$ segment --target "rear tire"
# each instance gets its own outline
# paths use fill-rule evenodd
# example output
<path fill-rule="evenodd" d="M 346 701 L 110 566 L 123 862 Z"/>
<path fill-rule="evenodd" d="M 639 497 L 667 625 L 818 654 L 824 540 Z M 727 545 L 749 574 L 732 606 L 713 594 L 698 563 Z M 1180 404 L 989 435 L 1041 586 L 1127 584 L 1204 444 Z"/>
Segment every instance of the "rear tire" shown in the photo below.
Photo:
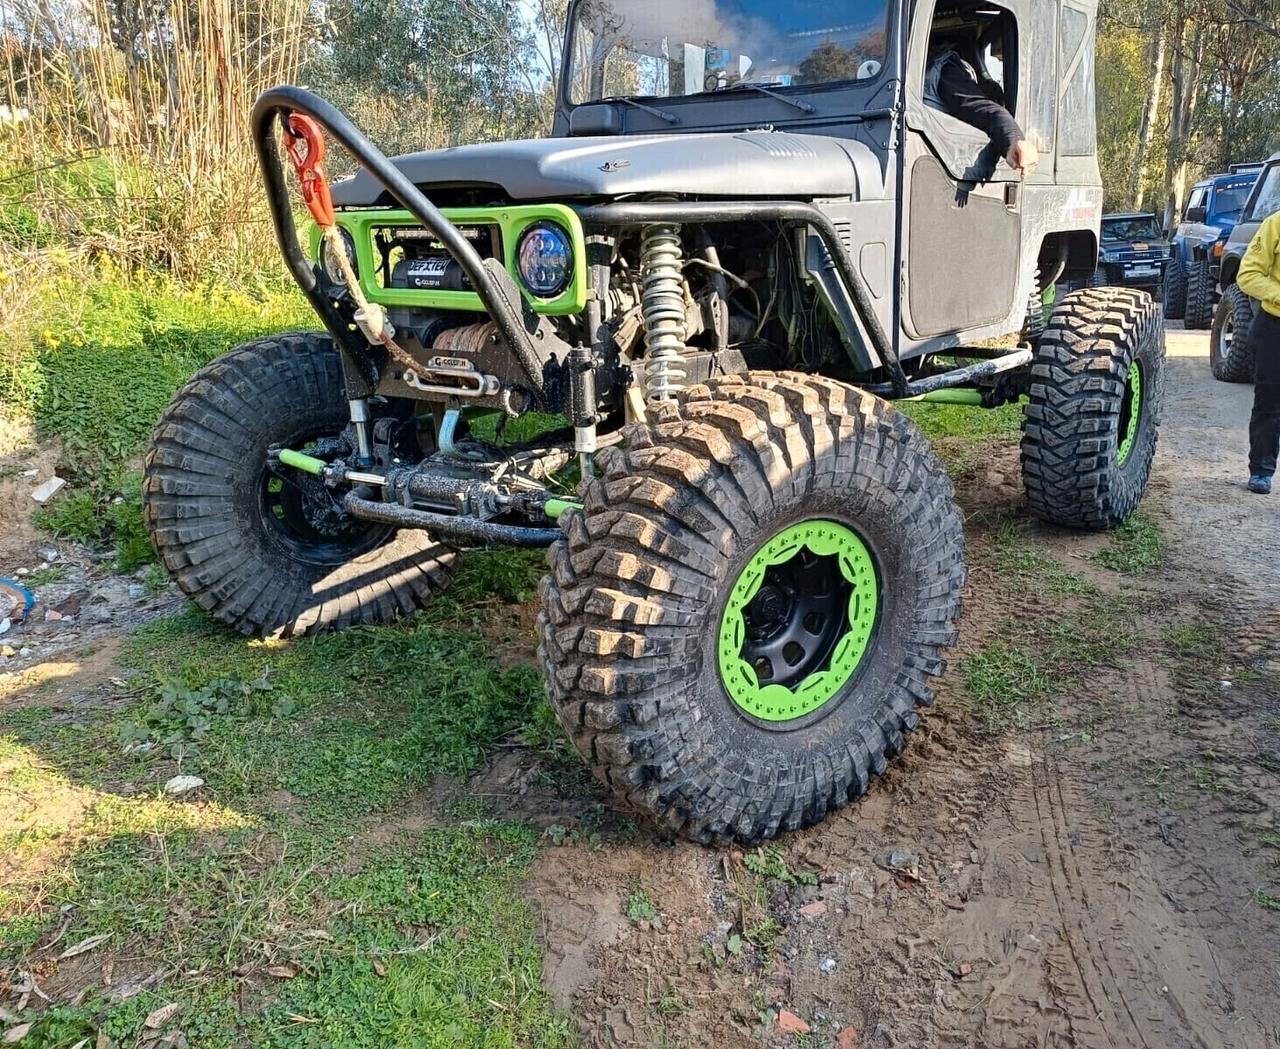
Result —
<path fill-rule="evenodd" d="M 1249 333 L 1254 318 L 1253 305 L 1248 296 L 1235 284 L 1231 284 L 1223 294 L 1216 310 L 1210 337 L 1210 365 L 1213 376 L 1220 381 L 1234 383 L 1250 383 L 1254 382 L 1255 358 L 1253 347 L 1249 344 Z"/>
<path fill-rule="evenodd" d="M 1030 511 L 1048 523 L 1101 530 L 1119 525 L 1134 511 L 1146 487 L 1157 440 L 1164 376 L 1164 330 L 1156 305 L 1146 293 L 1118 288 L 1085 289 L 1066 296 L 1052 314 L 1033 361 L 1028 404 L 1023 408 L 1022 471 Z"/>
<path fill-rule="evenodd" d="M 274 474 L 267 467 L 268 449 L 275 444 L 300 449 L 317 437 L 341 434 L 349 421 L 339 358 L 328 335 L 305 333 L 267 338 L 236 348 L 203 368 L 175 396 L 155 430 L 144 466 L 144 517 L 162 562 L 183 591 L 215 618 L 247 634 L 294 636 L 325 629 L 387 622 L 422 607 L 446 583 L 454 552 L 417 530 L 394 531 L 350 520 L 332 505 L 321 481 L 285 468 Z"/>
<path fill-rule="evenodd" d="M 1186 310 L 1187 287 L 1186 273 L 1180 260 L 1172 258 L 1167 265 L 1164 276 L 1163 297 L 1163 311 L 1165 319 L 1182 319 Z"/>
<path fill-rule="evenodd" d="M 1208 260 L 1201 259 L 1193 262 L 1187 280 L 1186 302 L 1184 316 L 1184 326 L 1188 329 L 1207 329 L 1212 322 L 1214 309 L 1212 280 Z"/>
<path fill-rule="evenodd" d="M 599 454 L 603 475 L 585 485 L 584 511 L 565 516 L 566 537 L 550 549 L 551 573 L 541 586 L 540 649 L 552 705 L 566 731 L 597 777 L 664 827 L 701 842 L 755 842 L 814 823 L 865 792 L 920 720 L 916 708 L 933 703 L 929 678 L 944 671 L 943 650 L 954 643 L 964 571 L 962 526 L 944 469 L 915 425 L 885 402 L 834 381 L 792 373 L 748 373 L 689 388 L 677 403 L 656 406 L 647 422 L 629 427 L 626 446 Z M 830 619 L 802 611 L 802 629 L 815 641 L 762 654 L 759 645 L 775 645 L 771 616 L 791 616 L 803 597 L 830 595 L 830 586 L 787 585 L 785 574 L 799 558 L 806 573 L 816 552 L 790 537 L 811 527 L 864 550 L 859 561 L 841 547 L 830 552 L 850 590 L 832 606 L 849 619 L 824 655 L 817 647 Z M 857 578 L 843 573 L 861 563 Z"/>

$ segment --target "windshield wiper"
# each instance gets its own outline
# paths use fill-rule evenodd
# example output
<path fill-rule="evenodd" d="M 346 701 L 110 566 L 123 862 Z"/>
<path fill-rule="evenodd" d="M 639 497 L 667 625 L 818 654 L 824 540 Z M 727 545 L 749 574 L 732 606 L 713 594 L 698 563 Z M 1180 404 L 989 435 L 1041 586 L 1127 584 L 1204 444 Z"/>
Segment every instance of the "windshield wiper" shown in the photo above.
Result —
<path fill-rule="evenodd" d="M 733 91 L 742 90 L 751 90 L 773 98 L 807 114 L 811 114 L 817 111 L 814 106 L 804 101 L 791 98 L 776 91 L 767 85 L 756 82 L 747 82 L 743 81 L 731 85 L 723 90 Z"/>
<path fill-rule="evenodd" d="M 605 103 L 624 103 L 655 116 L 669 124 L 674 125 L 679 124 L 679 119 L 671 112 L 659 109 L 625 96 L 611 96 L 598 100 Z"/>

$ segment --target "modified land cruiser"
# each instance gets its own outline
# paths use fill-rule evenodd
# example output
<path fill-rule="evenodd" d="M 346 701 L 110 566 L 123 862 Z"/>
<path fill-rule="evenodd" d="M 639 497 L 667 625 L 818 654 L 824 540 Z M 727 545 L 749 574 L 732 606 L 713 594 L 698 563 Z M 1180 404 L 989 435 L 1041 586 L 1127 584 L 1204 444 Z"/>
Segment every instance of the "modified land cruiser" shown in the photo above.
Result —
<path fill-rule="evenodd" d="M 898 3 L 894 0 L 717 0 L 676 6 L 640 0 L 578 0 L 570 4 L 552 137 L 384 158 L 340 112 L 308 92 L 285 86 L 262 95 L 253 119 L 280 249 L 326 331 L 272 337 L 235 349 L 197 374 L 163 415 L 146 460 L 146 516 L 163 561 L 192 600 L 241 632 L 290 636 L 410 615 L 446 585 L 458 552 L 482 543 L 550 547 L 537 630 L 550 701 L 567 733 L 601 780 L 662 825 L 701 841 L 754 841 L 813 823 L 864 792 L 917 725 L 956 633 L 965 570 L 962 522 L 945 469 L 896 400 L 923 399 L 987 408 L 1025 398 L 1022 467 L 1029 511 L 1059 525 L 1105 529 L 1126 520 L 1144 491 L 1157 438 L 1164 362 L 1162 325 L 1150 296 L 1130 289 L 1086 288 L 1060 298 L 1046 319 L 1041 288 L 1094 272 L 1102 192 L 1094 149 L 1093 2 Z M 1023 182 L 972 128 L 924 102 L 930 54 L 955 49 L 995 81 L 1041 154 L 1039 169 Z M 281 161 L 293 166 L 318 229 L 300 242 Z M 354 155 L 360 173 L 330 188 L 321 163 L 326 138 Z"/>

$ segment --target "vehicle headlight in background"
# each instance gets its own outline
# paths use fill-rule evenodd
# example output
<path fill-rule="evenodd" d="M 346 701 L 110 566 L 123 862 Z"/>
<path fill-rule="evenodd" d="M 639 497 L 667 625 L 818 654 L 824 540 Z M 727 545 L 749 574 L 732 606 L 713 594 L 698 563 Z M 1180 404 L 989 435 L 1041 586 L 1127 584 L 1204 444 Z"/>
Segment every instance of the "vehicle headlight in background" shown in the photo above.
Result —
<path fill-rule="evenodd" d="M 1105 263 L 1114 263 L 1119 261 L 1119 254 L 1115 252 L 1105 251 L 1102 254 L 1102 261 Z"/>
<path fill-rule="evenodd" d="M 553 298 L 561 294 L 568 286 L 573 274 L 573 249 L 569 232 L 553 222 L 539 222 L 529 227 L 521 234 L 517 247 L 516 259 L 519 276 L 529 291 L 539 298 Z"/>
<path fill-rule="evenodd" d="M 345 287 L 345 280 L 342 272 L 338 264 L 337 256 L 328 238 L 321 238 L 320 261 L 326 275 L 330 281 L 341 287 Z M 354 240 L 351 235 L 346 229 L 339 227 L 338 233 L 346 249 L 352 271 L 358 273 Z"/>

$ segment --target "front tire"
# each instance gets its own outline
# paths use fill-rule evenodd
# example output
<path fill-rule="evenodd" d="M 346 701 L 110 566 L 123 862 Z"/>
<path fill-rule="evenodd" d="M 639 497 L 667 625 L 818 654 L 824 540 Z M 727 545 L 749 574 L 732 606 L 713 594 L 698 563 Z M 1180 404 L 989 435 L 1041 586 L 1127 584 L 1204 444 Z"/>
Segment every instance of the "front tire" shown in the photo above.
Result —
<path fill-rule="evenodd" d="M 1184 325 L 1187 329 L 1205 329 L 1210 326 L 1214 311 L 1212 279 L 1208 259 L 1193 261 L 1187 280 L 1187 286 Z"/>
<path fill-rule="evenodd" d="M 349 421 L 339 358 L 328 335 L 304 333 L 264 339 L 238 347 L 204 367 L 175 396 L 155 430 L 144 466 L 144 517 L 161 560 L 183 591 L 215 618 L 247 634 L 294 636 L 330 628 L 387 622 L 422 607 L 445 584 L 454 553 L 419 530 L 395 531 L 346 518 L 319 479 L 285 468 L 273 473 L 268 467 L 268 449 L 277 445 L 300 450 L 318 437 L 341 434 Z"/>
<path fill-rule="evenodd" d="M 1024 408 L 1022 471 L 1030 512 L 1050 523 L 1089 529 L 1106 529 L 1121 524 L 1134 511 L 1146 488 L 1157 439 L 1164 378 L 1164 331 L 1157 306 L 1146 293 L 1119 288 L 1085 289 L 1067 296 L 1054 311 L 1033 360 L 1028 402 Z"/>
<path fill-rule="evenodd" d="M 1227 288 L 1218 304 L 1210 337 L 1210 365 L 1213 376 L 1220 381 L 1234 383 L 1253 383 L 1255 363 L 1253 347 L 1249 343 L 1249 333 L 1254 317 L 1252 301 L 1235 283 Z"/>
<path fill-rule="evenodd" d="M 600 454 L 603 476 L 586 484 L 584 510 L 567 518 L 566 537 L 552 547 L 539 620 L 540 650 L 553 710 L 597 777 L 663 826 L 698 841 L 753 843 L 813 823 L 866 791 L 920 720 L 916 708 L 933 702 L 929 679 L 944 670 L 943 650 L 954 643 L 964 571 L 962 526 L 944 469 L 915 425 L 885 402 L 833 381 L 790 373 L 748 373 L 689 388 L 678 404 L 658 405 L 649 422 L 630 427 L 626 445 Z"/>
<path fill-rule="evenodd" d="M 1163 299 L 1163 311 L 1165 319 L 1182 319 L 1186 310 L 1187 282 L 1186 273 L 1180 260 L 1175 257 L 1168 262 L 1164 276 Z"/>

